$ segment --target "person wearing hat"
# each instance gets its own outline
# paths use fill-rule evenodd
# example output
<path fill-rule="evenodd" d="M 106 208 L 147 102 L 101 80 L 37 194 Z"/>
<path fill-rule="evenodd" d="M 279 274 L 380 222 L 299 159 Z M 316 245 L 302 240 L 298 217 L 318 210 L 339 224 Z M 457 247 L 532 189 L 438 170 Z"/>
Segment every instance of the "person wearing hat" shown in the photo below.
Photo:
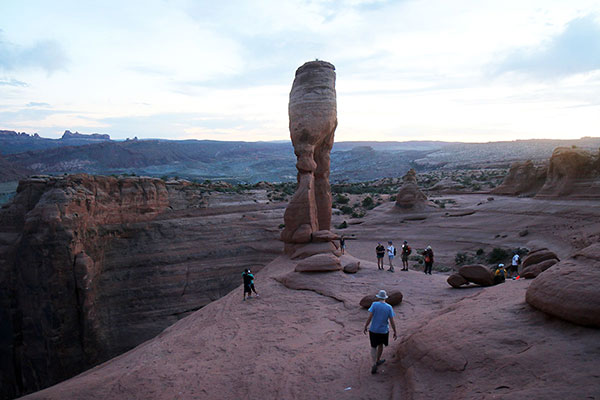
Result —
<path fill-rule="evenodd" d="M 494 272 L 494 276 L 493 278 L 494 284 L 497 284 L 505 282 L 505 281 L 507 274 L 504 263 L 500 263 Z"/>
<path fill-rule="evenodd" d="M 365 324 L 363 332 L 366 335 L 368 328 L 371 348 L 371 354 L 373 362 L 371 373 L 375 375 L 379 366 L 385 362 L 385 359 L 381 359 L 383 347 L 388 345 L 389 337 L 389 328 L 388 321 L 393 329 L 393 339 L 397 340 L 397 332 L 393 318 L 394 314 L 392 306 L 385 302 L 388 297 L 385 290 L 380 290 L 376 297 L 378 301 L 373 302 L 371 306 L 368 310 L 370 314 Z"/>

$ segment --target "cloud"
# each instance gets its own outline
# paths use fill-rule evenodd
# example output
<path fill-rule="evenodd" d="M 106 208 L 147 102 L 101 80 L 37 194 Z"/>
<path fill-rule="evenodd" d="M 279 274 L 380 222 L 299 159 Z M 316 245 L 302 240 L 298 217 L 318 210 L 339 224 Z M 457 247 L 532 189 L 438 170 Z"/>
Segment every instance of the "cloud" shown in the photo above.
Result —
<path fill-rule="evenodd" d="M 12 78 L 8 79 L 0 79 L 0 86 L 6 86 L 25 87 L 29 85 L 26 82 L 20 81 L 16 79 Z M 1 50 L 0 52 L 0 57 L 1 55 Z"/>
<path fill-rule="evenodd" d="M 518 49 L 509 54 L 494 68 L 493 75 L 499 75 L 511 72 L 521 73 L 547 79 L 563 77 L 580 73 L 584 73 L 600 69 L 600 24 L 596 22 L 594 14 L 571 20 L 566 26 L 564 31 L 538 47 Z"/>
<path fill-rule="evenodd" d="M 38 68 L 43 70 L 50 74 L 59 70 L 66 69 L 68 62 L 68 58 L 64 49 L 57 41 L 51 40 L 40 40 L 29 46 L 21 46 L 4 40 L 0 34 L 0 70 L 11 71 L 20 70 L 26 68 Z"/>
<path fill-rule="evenodd" d="M 50 104 L 43 102 L 28 102 L 30 103 L 26 104 L 26 107 L 50 107 Z"/>

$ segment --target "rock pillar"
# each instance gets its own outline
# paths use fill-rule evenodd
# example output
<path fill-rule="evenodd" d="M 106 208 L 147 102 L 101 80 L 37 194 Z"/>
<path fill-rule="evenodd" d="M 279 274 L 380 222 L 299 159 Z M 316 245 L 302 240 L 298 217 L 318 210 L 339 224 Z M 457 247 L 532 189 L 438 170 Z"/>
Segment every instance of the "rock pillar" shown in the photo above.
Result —
<path fill-rule="evenodd" d="M 289 126 L 292 142 L 297 159 L 297 189 L 284 214 L 285 228 L 281 236 L 286 245 L 286 251 L 289 255 L 296 250 L 299 244 L 328 241 L 335 236 L 326 232 L 330 230 L 332 200 L 329 182 L 330 164 L 330 153 L 334 140 L 334 133 L 337 126 L 337 116 L 335 82 L 335 67 L 326 61 L 313 61 L 306 63 L 297 69 L 290 96 L 289 107 Z"/>

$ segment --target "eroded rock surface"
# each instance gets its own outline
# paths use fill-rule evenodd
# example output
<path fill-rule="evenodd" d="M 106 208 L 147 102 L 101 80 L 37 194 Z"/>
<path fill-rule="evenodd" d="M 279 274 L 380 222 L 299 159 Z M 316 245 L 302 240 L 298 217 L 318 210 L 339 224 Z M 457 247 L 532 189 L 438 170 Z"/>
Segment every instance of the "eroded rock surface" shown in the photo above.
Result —
<path fill-rule="evenodd" d="M 10 397 L 48 386 L 119 354 L 156 335 L 172 323 L 227 293 L 239 285 L 242 268 L 257 269 L 280 254 L 276 228 L 283 209 L 269 210 L 267 206 L 254 204 L 227 207 L 209 206 L 208 196 L 193 185 L 182 181 L 168 183 L 152 178 L 119 178 L 83 175 L 64 177 L 34 177 L 22 181 L 12 202 L 0 211 L 0 339 L 1 397 Z M 228 194 L 218 194 L 213 200 L 226 202 Z"/>
<path fill-rule="evenodd" d="M 403 182 L 396 197 L 396 207 L 405 210 L 419 210 L 425 208 L 427 204 L 427 197 L 419 188 L 417 182 L 416 173 L 414 169 L 410 169 L 402 179 Z"/>
<path fill-rule="evenodd" d="M 305 62 L 297 71 L 290 95 L 289 110 L 289 127 L 294 151 L 297 157 L 298 182 L 296 191 L 284 214 L 285 228 L 281 235 L 283 242 L 290 244 L 311 242 L 311 233 L 330 229 L 332 200 L 329 182 L 330 164 L 330 153 L 334 140 L 334 133 L 337 126 L 337 116 L 335 82 L 335 69 L 332 64 L 322 61 Z"/>
<path fill-rule="evenodd" d="M 519 195 L 533 195 L 539 191 L 545 183 L 547 170 L 547 165 L 536 165 L 530 160 L 523 162 L 516 162 L 512 164 L 508 173 L 501 185 L 491 191 L 495 194 L 516 196 Z"/>
<path fill-rule="evenodd" d="M 580 325 L 600 327 L 600 272 L 600 243 L 596 243 L 577 252 L 571 258 L 561 261 L 539 275 L 530 285 L 526 294 L 526 301 L 534 307 L 546 313 Z"/>

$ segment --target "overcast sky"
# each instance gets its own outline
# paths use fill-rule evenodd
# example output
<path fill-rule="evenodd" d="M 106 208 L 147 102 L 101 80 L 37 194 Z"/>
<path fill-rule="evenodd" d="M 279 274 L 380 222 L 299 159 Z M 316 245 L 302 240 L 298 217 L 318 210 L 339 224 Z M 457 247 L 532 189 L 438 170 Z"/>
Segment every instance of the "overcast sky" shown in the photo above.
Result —
<path fill-rule="evenodd" d="M 335 140 L 419 140 L 486 141 L 537 138 L 575 138 L 600 135 L 600 2 L 596 0 L 421 0 L 313 0 L 261 0 L 185 1 L 147 0 L 59 1 L 0 0 L 0 129 L 34 132 L 46 137 L 60 137 L 65 129 L 110 134 L 113 139 L 132 137 L 146 138 L 240 140 L 289 140 L 287 108 L 289 92 L 297 66 L 316 58 L 334 63 L 337 73 L 338 127 Z"/>

